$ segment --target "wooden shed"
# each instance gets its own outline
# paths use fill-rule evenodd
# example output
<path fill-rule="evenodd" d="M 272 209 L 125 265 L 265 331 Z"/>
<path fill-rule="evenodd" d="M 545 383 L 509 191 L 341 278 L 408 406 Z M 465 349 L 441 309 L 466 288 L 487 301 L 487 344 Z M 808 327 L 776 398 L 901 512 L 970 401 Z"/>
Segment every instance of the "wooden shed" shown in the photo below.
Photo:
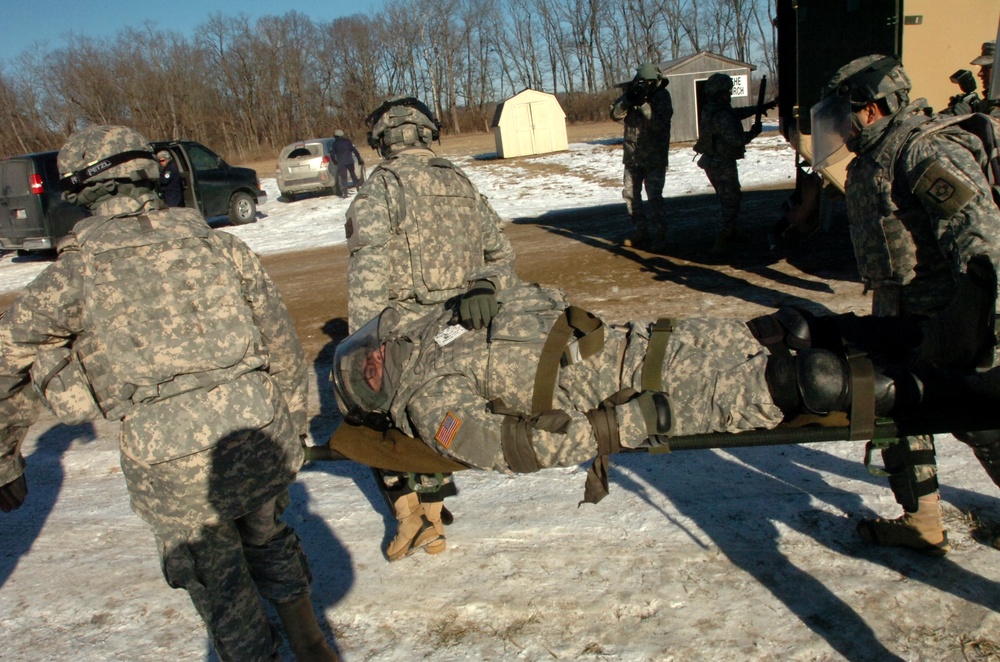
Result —
<path fill-rule="evenodd" d="M 566 150 L 568 145 L 565 115 L 555 95 L 531 89 L 526 89 L 498 104 L 491 126 L 494 132 L 497 153 L 500 158 L 507 158 Z"/>
<path fill-rule="evenodd" d="M 701 107 L 705 102 L 704 85 L 710 75 L 719 72 L 729 75 L 734 81 L 732 103 L 734 107 L 756 104 L 757 88 L 751 89 L 750 75 L 756 66 L 709 52 L 701 52 L 669 61 L 658 63 L 661 72 L 668 80 L 674 111 L 671 127 L 671 142 L 695 141 L 698 137 L 698 121 Z M 747 129 L 753 120 L 747 120 Z"/>

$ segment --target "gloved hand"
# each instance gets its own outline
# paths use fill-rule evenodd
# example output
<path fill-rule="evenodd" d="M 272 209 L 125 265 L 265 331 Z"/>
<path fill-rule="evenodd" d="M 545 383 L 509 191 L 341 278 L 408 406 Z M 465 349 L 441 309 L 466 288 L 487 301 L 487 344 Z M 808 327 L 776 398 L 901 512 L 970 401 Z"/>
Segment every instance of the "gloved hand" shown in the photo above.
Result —
<path fill-rule="evenodd" d="M 499 307 L 496 297 L 496 288 L 489 280 L 477 280 L 472 284 L 467 292 L 461 296 L 459 304 L 459 318 L 462 324 L 468 328 L 480 329 L 486 327 L 497 313 Z"/>
<path fill-rule="evenodd" d="M 364 164 L 365 166 L 365 162 L 364 160 L 359 158 L 358 160 L 358 164 L 363 166 Z"/>
<path fill-rule="evenodd" d="M 766 111 L 773 109 L 778 105 L 778 99 L 776 98 L 764 104 L 763 109 Z"/>
<path fill-rule="evenodd" d="M 750 139 L 756 138 L 762 131 L 762 125 L 754 123 L 748 132 L 749 138 Z"/>
<path fill-rule="evenodd" d="M 489 280 L 478 280 L 469 287 L 469 291 L 464 294 L 458 303 L 458 318 L 464 327 L 471 329 L 481 329 L 488 326 L 500 309 L 500 305 L 497 301 L 497 289 Z"/>
<path fill-rule="evenodd" d="M 972 113 L 973 109 L 967 97 L 963 95 L 957 95 L 952 98 L 948 109 L 956 115 L 963 115 Z"/>
<path fill-rule="evenodd" d="M 28 490 L 26 480 L 26 476 L 23 474 L 16 479 L 0 487 L 0 511 L 9 512 L 18 509 L 22 504 L 27 494 Z"/>

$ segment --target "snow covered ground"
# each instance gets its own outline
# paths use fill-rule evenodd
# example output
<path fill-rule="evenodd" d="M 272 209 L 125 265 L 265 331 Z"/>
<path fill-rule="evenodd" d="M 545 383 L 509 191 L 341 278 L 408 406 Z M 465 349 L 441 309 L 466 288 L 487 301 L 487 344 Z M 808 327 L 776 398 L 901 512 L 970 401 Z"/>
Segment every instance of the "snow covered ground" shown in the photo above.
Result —
<path fill-rule="evenodd" d="M 346 660 L 624 660 L 1000 660 L 1000 553 L 983 542 L 983 522 L 1000 524 L 999 495 L 966 447 L 946 436 L 938 445 L 942 492 L 954 551 L 941 560 L 866 546 L 853 532 L 858 517 L 897 514 L 885 481 L 866 474 L 860 442 L 615 457 L 610 494 L 601 504 L 580 506 L 586 466 L 511 477 L 470 471 L 457 476 L 461 494 L 448 502 L 457 520 L 448 528 L 448 552 L 388 564 L 382 554 L 390 515 L 366 468 L 347 462 L 308 465 L 292 489 L 293 503 L 286 516 L 302 537 L 314 574 L 314 604 L 325 616 Z M 102 421 L 70 428 L 47 417 L 34 426 L 25 447 L 30 493 L 21 510 L 0 517 L 0 660 L 211 660 L 203 627 L 184 593 L 165 587 L 147 527 L 131 513 L 118 462 L 116 428 Z M 504 218 L 535 216 L 546 210 L 620 202 L 620 162 L 601 144 L 572 144 L 568 152 L 535 158 L 557 166 L 540 178 L 522 162 L 459 160 Z M 268 178 L 268 199 L 255 225 L 219 228 L 239 235 L 259 253 L 272 253 L 343 242 L 343 215 L 348 201 L 319 196 L 285 204 Z M 792 180 L 792 154 L 780 137 L 766 134 L 754 141 L 740 174 L 747 186 Z M 667 196 L 710 191 L 688 148 L 673 155 Z M 0 258 L 0 292 L 20 288 L 46 264 Z"/>

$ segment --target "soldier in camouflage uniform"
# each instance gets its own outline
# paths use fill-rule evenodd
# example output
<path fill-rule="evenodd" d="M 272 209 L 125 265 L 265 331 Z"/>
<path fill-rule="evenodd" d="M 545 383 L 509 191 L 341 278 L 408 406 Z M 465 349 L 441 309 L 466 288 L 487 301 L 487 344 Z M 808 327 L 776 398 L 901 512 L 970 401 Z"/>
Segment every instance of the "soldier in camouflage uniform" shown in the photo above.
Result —
<path fill-rule="evenodd" d="M 742 121 L 755 115 L 758 110 L 757 106 L 733 108 L 731 104 L 733 81 L 731 77 L 722 73 L 714 73 L 707 79 L 705 86 L 705 93 L 708 100 L 699 117 L 699 138 L 694 147 L 701 156 L 696 164 L 704 170 L 718 196 L 721 208 L 721 230 L 712 249 L 713 254 L 723 254 L 733 247 L 738 240 L 737 223 L 741 207 L 742 194 L 737 165 L 737 160 L 744 158 L 746 145 L 761 132 L 761 125 L 755 123 L 749 131 L 744 131 Z M 777 102 L 773 99 L 760 110 L 772 109 Z"/>
<path fill-rule="evenodd" d="M 515 281 L 513 251 L 503 231 L 501 219 L 464 173 L 452 163 L 429 149 L 439 132 L 427 106 L 411 96 L 386 101 L 368 117 L 369 144 L 386 159 L 371 173 L 347 212 L 346 232 L 350 256 L 348 272 L 350 330 L 354 331 L 390 305 L 408 321 L 439 310 L 450 300 L 460 301 L 456 308 L 465 323 L 478 328 L 487 325 L 496 306 L 494 293 Z M 441 479 L 431 475 L 409 475 L 375 469 L 375 475 L 398 519 L 398 531 L 386 552 L 389 561 L 396 561 L 422 548 L 429 553 L 443 553 L 446 544 L 442 516 L 446 522 L 449 516 L 442 499 L 456 491 L 449 474 Z"/>
<path fill-rule="evenodd" d="M 852 239 L 861 277 L 867 289 L 873 290 L 873 315 L 922 320 L 956 309 L 949 324 L 923 324 L 924 363 L 944 368 L 971 369 L 991 366 L 997 266 L 1000 261 L 1000 216 L 981 165 L 986 160 L 981 140 L 955 125 L 938 127 L 924 99 L 909 102 L 910 82 L 900 62 L 893 57 L 873 55 L 856 59 L 839 70 L 825 87 L 822 101 L 812 109 L 814 152 L 817 166 L 826 165 L 844 146 L 857 155 L 847 168 L 846 201 Z M 900 518 L 865 520 L 858 525 L 859 534 L 875 544 L 906 547 L 932 555 L 944 555 L 950 547 L 942 522 L 933 437 L 908 437 L 882 452 L 892 492 L 905 511 Z M 996 433 L 954 434 L 969 445 L 995 484 L 1000 484 L 1000 442 Z M 975 302 L 962 311 L 965 301 Z"/>
<path fill-rule="evenodd" d="M 333 378 L 336 397 L 348 420 L 376 429 L 393 428 L 420 440 L 438 454 L 471 468 L 522 473 L 548 467 L 573 466 L 597 456 L 588 478 L 586 501 L 597 501 L 607 493 L 607 455 L 670 441 L 663 437 L 769 428 L 802 412 L 847 411 L 852 383 L 841 358 L 823 348 L 795 350 L 797 338 L 790 331 L 803 328 L 801 316 L 788 318 L 789 310 L 747 322 L 733 319 L 664 320 L 613 325 L 569 304 L 560 291 L 523 283 L 498 294 L 499 310 L 488 329 L 468 330 L 454 322 L 449 310 L 404 324 L 390 308 L 340 344 L 335 353 Z M 897 392 L 898 380 L 876 373 L 874 411 L 883 416 L 906 404 L 906 389 Z"/>
<path fill-rule="evenodd" d="M 279 519 L 289 502 L 288 488 L 304 460 L 301 439 L 306 430 L 307 367 L 291 320 L 280 295 L 254 254 L 231 234 L 213 231 L 194 209 L 167 208 L 157 195 L 158 166 L 145 138 L 125 126 L 93 126 L 73 134 L 57 156 L 67 200 L 89 207 L 94 215 L 79 222 L 60 247 L 59 258 L 28 286 L 0 323 L 0 504 L 4 511 L 19 507 L 28 490 L 18 444 L 36 417 L 39 396 L 64 423 L 78 423 L 97 416 L 121 423 L 121 464 L 133 511 L 153 528 L 167 584 L 188 591 L 221 660 L 277 660 L 280 636 L 266 616 L 260 597 L 273 603 L 299 660 L 337 660 L 319 626 L 310 602 L 310 572 L 296 533 Z"/>
<path fill-rule="evenodd" d="M 610 109 L 611 120 L 624 123 L 623 162 L 624 166 L 623 193 L 627 211 L 633 224 L 633 235 L 626 241 L 626 245 L 658 250 L 665 248 L 667 233 L 665 212 L 662 194 L 665 183 L 665 174 L 669 164 L 670 131 L 673 112 L 671 95 L 667 89 L 668 83 L 654 63 L 642 63 L 623 95 L 614 102 Z M 642 192 L 645 187 L 649 208 L 648 215 L 643 207 Z"/>

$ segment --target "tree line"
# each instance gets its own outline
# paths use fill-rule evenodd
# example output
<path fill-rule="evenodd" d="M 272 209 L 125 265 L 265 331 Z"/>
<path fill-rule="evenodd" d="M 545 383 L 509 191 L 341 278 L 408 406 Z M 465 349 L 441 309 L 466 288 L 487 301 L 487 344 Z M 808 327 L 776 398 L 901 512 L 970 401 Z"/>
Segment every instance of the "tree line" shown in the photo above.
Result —
<path fill-rule="evenodd" d="M 297 11 L 252 20 L 246 15 L 212 14 L 188 36 L 149 23 L 120 31 L 108 40 L 71 35 L 57 49 L 25 51 L 0 71 L 0 156 L 58 148 L 70 133 L 88 124 L 127 124 L 154 140 L 194 138 L 237 160 L 264 157 L 295 140 L 332 135 L 336 127 L 362 140 L 365 116 L 389 96 L 416 94 L 436 112 L 445 132 L 488 131 L 497 103 L 527 87 L 555 93 L 571 121 L 604 120 L 617 83 L 631 78 L 639 62 L 670 60 L 705 50 L 755 64 L 763 70 L 775 71 L 774 0 L 387 0 L 378 12 L 317 22 Z"/>

